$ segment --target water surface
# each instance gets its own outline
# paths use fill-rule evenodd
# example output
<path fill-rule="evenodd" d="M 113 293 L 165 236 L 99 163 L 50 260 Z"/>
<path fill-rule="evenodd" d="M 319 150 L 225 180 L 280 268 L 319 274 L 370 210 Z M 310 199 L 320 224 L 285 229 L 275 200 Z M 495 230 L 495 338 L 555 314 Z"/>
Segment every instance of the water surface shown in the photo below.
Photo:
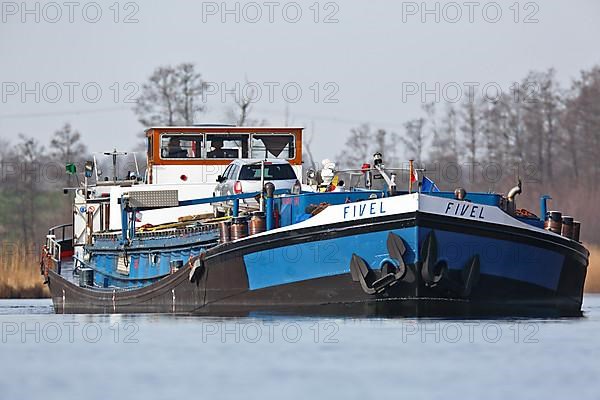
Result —
<path fill-rule="evenodd" d="M 555 398 L 598 399 L 600 366 L 600 296 L 585 296 L 584 317 L 563 319 L 456 320 L 420 319 L 208 318 L 147 315 L 103 316 L 93 315 L 54 315 L 49 300 L 0 300 L 0 399 L 41 399 L 181 398 L 194 396 L 198 398 L 299 399 L 321 398 L 366 399 L 377 397 L 419 399 L 436 398 L 461 399 L 532 399 Z"/>

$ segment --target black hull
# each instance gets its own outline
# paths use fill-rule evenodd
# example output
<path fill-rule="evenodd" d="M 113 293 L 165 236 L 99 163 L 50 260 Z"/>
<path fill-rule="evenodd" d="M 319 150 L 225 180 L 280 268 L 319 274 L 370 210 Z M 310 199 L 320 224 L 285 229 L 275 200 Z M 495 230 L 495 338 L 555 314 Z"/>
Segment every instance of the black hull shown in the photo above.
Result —
<path fill-rule="evenodd" d="M 140 313 L 185 314 L 212 316 L 238 316 L 261 315 L 375 317 L 451 317 L 474 318 L 507 317 L 566 317 L 581 316 L 581 302 L 575 297 L 562 295 L 540 288 L 514 281 L 493 277 L 482 276 L 479 287 L 468 300 L 442 296 L 431 289 L 422 287 L 418 298 L 413 287 L 398 287 L 384 297 L 375 298 L 365 294 L 349 275 L 322 278 L 255 291 L 241 290 L 219 299 L 209 299 L 204 290 L 202 282 L 192 283 L 188 281 L 189 269 L 185 268 L 175 274 L 152 286 L 138 290 L 109 292 L 79 287 L 51 271 L 49 278 L 55 313 L 92 314 L 125 314 Z"/>

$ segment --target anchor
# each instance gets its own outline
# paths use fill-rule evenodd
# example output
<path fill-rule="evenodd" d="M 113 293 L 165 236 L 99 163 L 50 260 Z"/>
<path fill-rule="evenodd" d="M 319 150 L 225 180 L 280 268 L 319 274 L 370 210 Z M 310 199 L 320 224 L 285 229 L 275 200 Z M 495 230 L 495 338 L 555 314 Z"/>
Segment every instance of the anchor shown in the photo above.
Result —
<path fill-rule="evenodd" d="M 428 235 L 422 247 L 421 252 L 422 265 L 421 266 L 421 276 L 427 287 L 434 288 L 443 288 L 447 289 L 463 298 L 470 296 L 473 288 L 479 279 L 480 271 L 480 262 L 479 255 L 475 255 L 468 260 L 461 270 L 461 279 L 459 283 L 448 275 L 448 263 L 444 260 L 438 260 L 437 240 L 433 230 Z"/>
<path fill-rule="evenodd" d="M 432 230 L 428 235 L 421 249 L 421 259 L 420 268 L 406 264 L 403 258 L 406 252 L 406 247 L 403 240 L 397 235 L 389 232 L 387 243 L 389 257 L 383 260 L 380 274 L 378 279 L 376 272 L 370 268 L 367 262 L 357 254 L 353 253 L 350 264 L 352 280 L 359 283 L 365 293 L 372 295 L 384 292 L 399 282 L 414 283 L 417 278 L 416 274 L 419 270 L 421 279 L 427 287 L 445 289 L 450 291 L 463 298 L 469 297 L 479 278 L 480 270 L 479 255 L 474 255 L 462 268 L 460 282 L 451 278 L 448 273 L 449 269 L 446 260 L 438 260 L 438 246 L 435 234 Z"/>
<path fill-rule="evenodd" d="M 434 287 L 441 281 L 447 277 L 448 267 L 447 263 L 444 260 L 438 261 L 437 240 L 432 230 L 427 237 L 421 249 L 421 258 L 422 262 L 421 267 L 421 276 L 427 286 Z"/>
<path fill-rule="evenodd" d="M 363 291 L 368 294 L 378 294 L 383 292 L 400 281 L 410 282 L 414 282 L 415 278 L 415 274 L 404 262 L 403 257 L 406 252 L 406 247 L 402 239 L 397 235 L 393 233 L 389 233 L 387 241 L 387 245 L 389 257 L 383 260 L 380 276 L 377 280 L 377 274 L 371 269 L 366 261 L 361 257 L 354 253 L 352 255 L 350 266 L 351 275 L 354 282 L 360 282 Z"/>

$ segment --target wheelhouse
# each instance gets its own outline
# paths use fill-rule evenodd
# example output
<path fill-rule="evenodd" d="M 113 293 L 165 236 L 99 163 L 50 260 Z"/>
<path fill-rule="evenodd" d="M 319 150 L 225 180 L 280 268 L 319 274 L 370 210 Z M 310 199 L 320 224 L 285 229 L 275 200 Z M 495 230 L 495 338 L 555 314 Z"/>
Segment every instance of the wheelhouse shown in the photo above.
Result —
<path fill-rule="evenodd" d="M 222 126 L 193 126 L 191 127 L 153 127 L 146 130 L 147 144 L 148 170 L 147 182 L 151 184 L 199 184 L 214 183 L 216 179 L 234 159 L 279 159 L 286 160 L 293 166 L 297 176 L 302 176 L 302 127 L 244 127 Z"/>

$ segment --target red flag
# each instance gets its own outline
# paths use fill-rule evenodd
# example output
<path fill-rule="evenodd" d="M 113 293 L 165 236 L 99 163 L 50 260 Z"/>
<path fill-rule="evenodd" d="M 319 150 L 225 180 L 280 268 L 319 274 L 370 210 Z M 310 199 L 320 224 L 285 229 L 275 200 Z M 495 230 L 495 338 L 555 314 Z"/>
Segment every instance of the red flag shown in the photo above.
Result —
<path fill-rule="evenodd" d="M 413 184 L 414 183 L 418 181 L 418 178 L 417 171 L 414 169 L 413 160 L 409 160 L 409 193 L 411 193 Z"/>
<path fill-rule="evenodd" d="M 411 183 L 417 182 L 418 180 L 418 175 L 416 170 L 413 165 L 412 160 L 410 162 L 410 177 Z"/>

